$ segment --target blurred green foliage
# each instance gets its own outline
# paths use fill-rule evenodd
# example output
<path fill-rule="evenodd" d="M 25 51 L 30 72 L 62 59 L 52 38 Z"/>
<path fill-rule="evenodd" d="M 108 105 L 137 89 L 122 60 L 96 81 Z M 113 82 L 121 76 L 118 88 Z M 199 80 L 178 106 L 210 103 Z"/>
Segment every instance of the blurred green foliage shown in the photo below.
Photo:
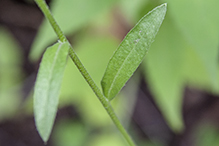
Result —
<path fill-rule="evenodd" d="M 195 87 L 215 94 L 219 94 L 219 70 L 218 65 L 219 27 L 219 1 L 215 0 L 186 0 L 182 1 L 176 0 L 122 0 L 118 1 L 110 0 L 97 0 L 93 1 L 85 0 L 67 0 L 63 1 L 59 0 L 55 0 L 50 4 L 55 17 L 67 36 L 78 31 L 78 36 L 72 40 L 73 46 L 82 62 L 98 85 L 106 67 L 107 63 L 121 41 L 118 37 L 113 36 L 110 31 L 114 21 L 112 14 L 115 9 L 119 11 L 128 24 L 133 26 L 141 17 L 153 8 L 164 2 L 168 2 L 168 9 L 167 14 L 162 26 L 143 63 L 141 66 L 145 72 L 149 87 L 155 98 L 156 102 L 169 125 L 176 132 L 180 132 L 184 126 L 182 119 L 182 103 L 183 93 L 185 86 Z M 80 113 L 86 127 L 78 122 L 66 121 L 62 121 L 55 126 L 54 133 L 54 139 L 58 145 L 72 145 L 83 146 L 86 139 L 86 145 L 93 146 L 111 145 L 120 146 L 126 145 L 126 143 L 113 127 L 112 123 L 105 111 L 70 59 L 69 60 L 65 72 L 60 101 L 60 107 L 68 105 L 74 105 Z M 22 57 L 18 45 L 15 41 L 5 29 L 0 27 L 0 120 L 4 120 L 14 115 L 19 106 L 21 94 L 19 93 L 23 78 L 21 68 Z M 44 49 L 56 41 L 56 37 L 47 21 L 44 21 L 33 44 L 30 56 L 31 60 L 38 60 Z M 137 87 L 134 82 L 129 82 L 124 90 L 129 87 L 135 87 L 132 92 L 132 100 L 125 100 L 130 95 L 123 92 L 113 101 L 113 105 L 118 111 L 122 121 L 126 121 L 130 116 L 126 111 L 121 109 L 126 103 L 125 108 L 133 106 L 135 100 Z M 211 127 L 204 128 L 200 126 L 196 136 L 199 137 L 197 140 L 200 145 L 216 145 L 218 135 L 218 131 Z M 91 134 L 91 128 L 101 128 L 106 129 L 99 133 Z M 140 141 L 139 145 L 147 145 L 155 146 L 156 144 L 145 141 Z M 27 107 L 32 106 L 31 101 Z"/>
<path fill-rule="evenodd" d="M 197 134 L 198 135 L 196 139 L 197 143 L 198 146 L 207 146 L 205 145 L 217 146 L 219 142 L 219 138 L 218 140 L 219 134 L 219 129 L 216 127 L 211 125 L 213 124 L 209 123 L 201 123 L 203 124 L 199 125 L 199 129 L 196 130 Z"/>
<path fill-rule="evenodd" d="M 0 28 L 0 76 L 0 121 L 13 117 L 21 101 L 21 93 L 19 92 L 21 88 L 22 80 L 23 79 L 21 66 L 22 60 L 22 56 L 20 51 L 19 53 L 19 48 L 18 44 L 14 39 L 8 32 L 8 31 L 2 28 Z"/>
<path fill-rule="evenodd" d="M 145 74 L 149 80 L 157 102 L 171 127 L 176 131 L 182 130 L 183 126 L 181 117 L 182 101 L 183 92 L 185 85 L 194 86 L 211 92 L 218 93 L 219 89 L 218 64 L 218 46 L 219 42 L 218 40 L 219 32 L 218 27 L 214 29 L 214 32 L 211 31 L 212 27 L 218 26 L 219 22 L 215 14 L 219 14 L 218 9 L 213 9 L 216 11 L 210 11 L 218 2 L 213 0 L 211 1 L 173 1 L 167 1 L 169 6 L 166 18 L 155 41 L 150 50 L 147 58 L 146 56 L 145 62 L 147 70 Z"/>

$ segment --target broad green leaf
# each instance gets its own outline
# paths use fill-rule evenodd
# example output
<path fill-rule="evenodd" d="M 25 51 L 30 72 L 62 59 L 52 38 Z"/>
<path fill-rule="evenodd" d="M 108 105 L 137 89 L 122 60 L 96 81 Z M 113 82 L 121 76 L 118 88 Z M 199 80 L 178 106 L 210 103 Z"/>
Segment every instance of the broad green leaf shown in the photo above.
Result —
<path fill-rule="evenodd" d="M 110 100 L 112 100 L 118 93 L 129 79 L 142 61 L 155 37 L 159 29 L 164 18 L 166 13 L 166 9 L 167 5 L 166 4 L 162 4 L 154 9 L 143 17 L 136 25 L 126 36 L 114 54 L 110 60 L 103 77 L 101 83 L 104 95 Z"/>
<path fill-rule="evenodd" d="M 188 85 L 193 87 L 198 88 L 202 90 L 209 91 L 211 91 L 212 85 L 211 81 L 209 78 L 209 73 L 206 68 L 206 67 L 203 62 L 201 57 L 198 54 L 194 48 L 189 47 L 185 49 L 184 60 L 184 66 L 183 70 L 186 82 Z"/>
<path fill-rule="evenodd" d="M 62 43 L 60 42 L 48 48 L 43 56 L 42 62 L 41 62 L 37 77 L 35 86 L 34 91 L 34 113 L 37 130 L 44 141 L 45 142 L 47 141 L 50 135 L 55 118 L 55 117 L 57 110 L 60 89 L 63 76 L 69 47 L 69 43 Z"/>
<path fill-rule="evenodd" d="M 159 31 L 159 33 L 156 38 L 156 41 L 152 44 L 151 49 L 147 57 L 144 61 L 145 67 L 145 75 L 147 79 L 149 87 L 160 110 L 167 122 L 167 123 L 173 131 L 178 132 L 183 129 L 182 110 L 181 112 L 182 106 L 182 100 L 184 85 L 183 66 L 186 49 L 189 46 L 182 35 L 172 19 L 170 14 L 168 12 L 162 25 L 162 27 Z"/>
<path fill-rule="evenodd" d="M 51 10 L 60 27 L 61 27 L 65 34 L 69 35 L 67 34 L 73 33 L 85 26 L 91 21 L 93 17 L 101 13 L 105 10 L 110 8 L 114 2 L 117 2 L 114 0 L 62 0 L 53 0 L 51 3 Z M 44 20 L 34 41 L 31 49 L 30 58 L 31 60 L 35 61 L 40 58 L 41 55 L 45 48 L 52 43 L 57 39 L 57 37 L 48 21 Z"/>
<path fill-rule="evenodd" d="M 174 20 L 187 40 L 192 46 L 199 57 L 207 72 L 208 78 L 211 83 L 211 88 L 219 90 L 219 83 L 217 78 L 218 66 L 218 60 L 219 28 L 219 10 L 218 8 L 219 4 L 219 0 L 207 0 L 209 1 L 203 0 L 185 0 L 181 1 L 173 0 L 167 0 L 169 6 L 169 10 L 172 14 Z"/>

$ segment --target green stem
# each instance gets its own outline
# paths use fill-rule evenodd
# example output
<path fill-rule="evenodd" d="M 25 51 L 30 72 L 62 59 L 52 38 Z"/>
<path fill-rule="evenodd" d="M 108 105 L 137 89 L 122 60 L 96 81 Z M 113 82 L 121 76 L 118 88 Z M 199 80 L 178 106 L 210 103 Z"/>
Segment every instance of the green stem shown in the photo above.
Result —
<path fill-rule="evenodd" d="M 103 95 L 101 91 L 96 84 L 89 74 L 88 72 L 81 62 L 77 55 L 73 49 L 71 45 L 70 44 L 69 55 L 81 73 L 98 98 L 113 121 L 116 126 L 129 144 L 131 146 L 135 146 L 135 144 L 132 139 L 126 131 L 116 115 L 108 99 Z M 48 19 L 54 30 L 62 43 L 68 41 L 64 34 L 58 25 L 48 7 L 45 1 L 46 0 L 35 0 L 35 1 L 42 11 L 47 19 Z"/>

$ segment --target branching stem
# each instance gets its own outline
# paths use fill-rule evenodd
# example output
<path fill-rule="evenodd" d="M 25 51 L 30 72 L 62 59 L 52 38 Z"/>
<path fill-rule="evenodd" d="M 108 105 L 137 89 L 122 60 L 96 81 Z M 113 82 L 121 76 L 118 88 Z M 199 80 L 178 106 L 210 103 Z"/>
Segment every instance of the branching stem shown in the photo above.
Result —
<path fill-rule="evenodd" d="M 109 101 L 103 94 L 94 81 L 86 69 L 83 65 L 75 52 L 69 42 L 70 49 L 69 50 L 69 55 L 70 57 L 77 67 L 82 75 L 85 79 L 96 95 L 111 118 L 118 129 L 124 137 L 129 144 L 131 146 L 135 146 L 135 144 L 132 139 L 126 131 L 116 115 Z M 61 42 L 65 42 L 68 41 L 64 34 L 55 20 L 45 1 L 46 0 L 35 0 L 35 1 L 45 16 L 49 21 L 54 30 Z"/>

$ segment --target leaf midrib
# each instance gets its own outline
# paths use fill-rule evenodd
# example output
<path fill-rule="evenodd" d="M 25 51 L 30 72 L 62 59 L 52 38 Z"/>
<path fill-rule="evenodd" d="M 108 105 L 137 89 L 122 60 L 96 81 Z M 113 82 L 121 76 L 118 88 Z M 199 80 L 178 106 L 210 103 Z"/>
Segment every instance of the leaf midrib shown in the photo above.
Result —
<path fill-rule="evenodd" d="M 127 59 L 129 58 L 130 54 L 132 54 L 133 50 L 134 52 L 137 45 L 140 41 L 142 37 L 141 35 L 139 39 L 139 40 L 135 45 L 131 51 L 130 51 L 128 55 L 123 62 L 117 73 L 114 78 L 112 83 L 108 91 L 108 96 L 106 97 L 109 97 L 110 93 L 115 82 L 115 81 L 120 73 L 122 68 L 123 68 L 124 65 Z"/>
<path fill-rule="evenodd" d="M 52 80 L 52 76 L 55 65 L 55 63 L 57 59 L 57 57 L 61 49 L 61 47 L 63 44 L 64 43 L 60 43 L 60 45 L 59 45 L 54 57 L 53 61 L 52 64 L 53 62 L 49 76 L 48 83 L 49 81 L 49 85 L 50 85 L 52 84 L 50 84 Z M 48 99 L 49 94 L 48 90 L 49 92 L 51 88 L 51 86 L 49 86 L 49 89 L 48 87 L 46 98 L 47 96 L 46 101 L 45 103 L 48 103 L 49 97 Z M 49 104 L 45 104 L 44 108 L 45 107 L 47 107 L 45 106 Z"/>

